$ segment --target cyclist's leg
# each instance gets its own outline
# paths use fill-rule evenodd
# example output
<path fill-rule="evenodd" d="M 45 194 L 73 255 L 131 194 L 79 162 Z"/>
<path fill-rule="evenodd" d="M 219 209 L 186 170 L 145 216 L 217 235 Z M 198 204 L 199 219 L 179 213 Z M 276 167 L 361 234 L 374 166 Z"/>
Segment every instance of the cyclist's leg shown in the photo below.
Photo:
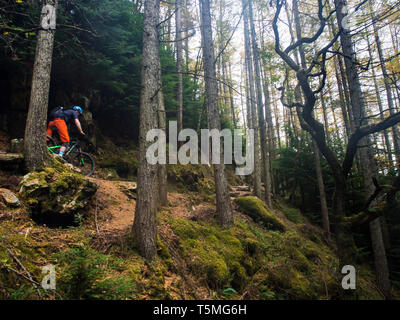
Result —
<path fill-rule="evenodd" d="M 62 156 L 63 156 L 64 153 L 69 145 L 70 139 L 67 126 L 65 121 L 63 120 L 54 120 L 55 124 L 58 130 L 58 131 L 62 145 L 62 146 L 60 149 L 59 155 Z"/>
<path fill-rule="evenodd" d="M 53 132 L 52 131 L 52 127 L 54 126 L 54 122 L 52 121 L 50 121 L 48 125 L 48 127 L 46 131 L 46 135 L 52 137 Z M 47 137 L 46 140 L 47 141 L 48 141 Z"/>

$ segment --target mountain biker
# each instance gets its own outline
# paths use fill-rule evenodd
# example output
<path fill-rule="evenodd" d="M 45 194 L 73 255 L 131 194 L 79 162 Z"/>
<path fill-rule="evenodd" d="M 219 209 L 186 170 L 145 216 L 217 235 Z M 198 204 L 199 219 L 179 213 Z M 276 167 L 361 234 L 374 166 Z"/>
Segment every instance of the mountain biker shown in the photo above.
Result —
<path fill-rule="evenodd" d="M 52 136 L 54 126 L 57 128 L 62 145 L 59 152 L 59 156 L 63 156 L 65 151 L 69 146 L 70 139 L 68 131 L 68 126 L 73 120 L 80 134 L 85 135 L 83 131 L 78 117 L 83 114 L 83 109 L 79 106 L 75 106 L 71 109 L 64 110 L 62 107 L 60 107 L 53 109 L 50 115 L 50 119 L 46 133 L 48 136 Z"/>

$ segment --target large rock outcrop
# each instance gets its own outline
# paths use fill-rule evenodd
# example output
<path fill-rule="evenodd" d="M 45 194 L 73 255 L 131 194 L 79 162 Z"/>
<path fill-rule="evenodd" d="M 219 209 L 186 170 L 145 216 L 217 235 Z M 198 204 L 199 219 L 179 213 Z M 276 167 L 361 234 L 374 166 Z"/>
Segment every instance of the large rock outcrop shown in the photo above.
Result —
<path fill-rule="evenodd" d="M 39 223 L 43 223 L 49 226 L 55 227 L 73 225 L 79 223 L 81 218 L 85 216 L 85 209 L 92 197 L 97 192 L 97 185 L 93 182 L 76 173 L 65 171 L 60 172 L 52 168 L 47 168 L 42 171 L 32 172 L 24 176 L 22 182 L 21 180 L 19 193 L 28 207 L 33 219 Z"/>

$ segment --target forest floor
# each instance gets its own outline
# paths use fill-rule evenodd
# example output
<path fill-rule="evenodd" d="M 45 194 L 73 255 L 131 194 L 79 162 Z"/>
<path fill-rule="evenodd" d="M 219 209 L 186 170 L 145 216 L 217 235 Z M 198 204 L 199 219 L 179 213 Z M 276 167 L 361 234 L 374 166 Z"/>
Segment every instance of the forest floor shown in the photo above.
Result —
<path fill-rule="evenodd" d="M 319 229 L 307 223 L 292 222 L 293 209 L 282 206 L 288 215 L 279 210 L 274 210 L 270 213 L 283 224 L 286 231 L 273 231 L 254 222 L 250 217 L 239 210 L 236 199 L 247 199 L 250 193 L 245 186 L 231 186 L 232 204 L 234 210 L 235 226 L 229 229 L 219 228 L 216 217 L 215 203 L 197 192 L 183 192 L 170 191 L 168 195 L 168 205 L 158 212 L 158 258 L 150 264 L 138 254 L 131 231 L 135 212 L 135 182 L 89 178 L 99 186 L 85 215 L 86 219 L 77 227 L 56 229 L 37 224 L 31 220 L 25 206 L 0 222 L 0 298 L 15 299 L 37 299 L 35 287 L 26 281 L 26 271 L 38 284 L 41 277 L 41 267 L 50 263 L 57 266 L 57 295 L 41 291 L 45 299 L 57 299 L 63 297 L 78 299 L 304 299 L 327 299 L 336 297 L 334 272 L 337 259 L 332 248 L 323 240 Z M 360 276 L 360 285 L 363 298 L 378 298 L 371 271 L 364 266 Z"/>
<path fill-rule="evenodd" d="M 127 181 L 112 181 L 96 178 L 88 178 L 92 181 L 96 183 L 99 187 L 95 196 L 95 205 L 91 207 L 90 215 L 95 216 L 97 211 L 97 215 L 102 221 L 98 223 L 98 227 L 99 231 L 110 232 L 127 232 L 132 228 L 134 217 L 136 201 L 131 196 L 127 195 L 129 188 L 136 188 L 136 183 Z M 174 208 L 173 215 L 176 218 L 181 218 L 193 220 L 201 220 L 206 221 L 210 218 L 215 217 L 215 208 L 208 203 L 199 203 L 196 205 L 194 201 L 185 194 L 174 192 L 168 194 L 168 204 Z M 236 197 L 246 196 L 250 194 L 246 186 L 233 186 L 231 194 L 233 195 L 232 200 Z"/>
<path fill-rule="evenodd" d="M 88 213 L 91 217 L 95 217 L 95 228 L 99 238 L 103 240 L 103 245 L 105 248 L 109 240 L 111 244 L 115 239 L 115 235 L 120 235 L 120 241 L 130 233 L 133 225 L 136 202 L 127 190 L 131 188 L 136 188 L 136 183 L 124 180 L 119 180 L 113 181 L 96 178 L 88 178 L 92 181 L 96 183 L 99 187 Z M 173 209 L 171 211 L 171 217 L 175 219 L 183 219 L 206 222 L 216 218 L 215 206 L 205 202 L 200 202 L 194 197 L 188 197 L 188 195 L 176 192 L 168 192 L 168 207 Z M 164 273 L 165 288 L 171 289 L 171 285 L 182 281 L 181 277 L 185 278 L 186 285 L 190 287 L 190 293 L 183 292 L 185 298 L 195 295 L 196 299 L 213 299 L 212 290 L 207 286 L 198 281 L 190 274 L 184 261 L 180 259 L 175 251 L 175 259 L 179 260 L 180 266 L 179 265 L 181 275 L 169 272 Z M 176 237 L 167 223 L 160 223 L 158 230 L 160 236 L 164 239 L 168 239 L 173 242 Z M 233 186 L 231 192 L 234 196 L 232 200 L 236 197 L 249 195 L 249 192 L 246 186 Z M 177 294 L 174 294 L 172 289 L 170 298 L 183 298 Z M 243 215 L 235 210 L 235 215 Z M 231 202 L 234 208 L 235 203 Z"/>
<path fill-rule="evenodd" d="M 88 178 L 99 186 L 95 198 L 95 202 L 94 207 L 92 204 L 91 215 L 95 216 L 97 210 L 98 216 L 101 220 L 97 226 L 99 231 L 110 232 L 125 232 L 132 227 L 134 218 L 136 200 L 132 199 L 125 193 L 123 191 L 126 187 L 130 185 L 129 182 L 123 181 L 111 181 L 95 178 Z M 137 185 L 132 182 L 131 184 Z"/>
<path fill-rule="evenodd" d="M 275 200 L 274 209 L 266 208 L 262 201 L 252 196 L 249 188 L 231 176 L 230 191 L 235 223 L 231 229 L 218 226 L 211 168 L 190 166 L 171 166 L 169 174 L 175 182 L 169 183 L 168 204 L 158 211 L 157 258 L 152 262 L 145 261 L 139 254 L 132 233 L 136 201 L 136 183 L 130 179 L 120 179 L 106 180 L 103 173 L 87 178 L 97 184 L 98 188 L 84 214 L 84 218 L 79 225 L 65 228 L 52 228 L 35 223 L 31 218 L 27 204 L 11 210 L 9 215 L 0 215 L 0 299 L 199 299 L 336 299 L 340 297 L 340 275 L 337 271 L 337 260 L 335 245 L 325 239 L 321 229 L 309 223 L 298 210 L 289 206 L 280 200 Z M 371 267 L 367 264 L 359 265 L 357 286 L 360 299 L 380 299 Z M 43 276 L 42 267 L 49 264 L 55 265 L 57 274 L 57 292 L 36 289 Z M 5 187 L 18 194 L 18 182 L 23 176 L 0 171 L 0 187 Z M 261 221 L 254 216 L 255 212 L 261 215 Z"/>

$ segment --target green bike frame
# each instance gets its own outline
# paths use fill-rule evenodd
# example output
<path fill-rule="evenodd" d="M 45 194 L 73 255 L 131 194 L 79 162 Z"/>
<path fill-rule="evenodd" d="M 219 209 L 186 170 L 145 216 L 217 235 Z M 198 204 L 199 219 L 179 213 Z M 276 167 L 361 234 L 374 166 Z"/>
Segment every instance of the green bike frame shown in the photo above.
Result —
<path fill-rule="evenodd" d="M 86 170 L 84 174 L 86 176 L 92 175 L 95 169 L 95 163 L 92 157 L 88 154 L 82 151 L 78 142 L 72 142 L 70 148 L 64 153 L 63 158 L 66 161 L 77 167 L 81 168 L 82 170 Z M 48 149 L 51 154 L 58 154 L 58 150 L 63 146 L 61 144 L 56 146 L 48 146 Z"/>
<path fill-rule="evenodd" d="M 58 149 L 62 147 L 63 146 L 60 145 L 56 146 L 48 147 L 49 151 L 53 154 L 57 154 L 52 150 L 54 149 Z M 68 150 L 65 154 L 65 156 L 69 155 L 71 151 L 75 148 L 75 145 L 72 146 L 72 147 L 68 149 Z"/>
<path fill-rule="evenodd" d="M 56 146 L 48 147 L 49 151 L 53 154 L 57 154 L 53 151 L 53 149 L 57 149 L 63 147 L 60 145 L 58 146 Z M 72 147 L 68 149 L 68 151 L 64 154 L 63 158 L 69 155 L 71 152 L 76 146 L 77 145 L 73 145 Z M 80 159 L 82 163 L 83 166 L 84 164 L 84 160 L 82 156 L 81 159 Z"/>

